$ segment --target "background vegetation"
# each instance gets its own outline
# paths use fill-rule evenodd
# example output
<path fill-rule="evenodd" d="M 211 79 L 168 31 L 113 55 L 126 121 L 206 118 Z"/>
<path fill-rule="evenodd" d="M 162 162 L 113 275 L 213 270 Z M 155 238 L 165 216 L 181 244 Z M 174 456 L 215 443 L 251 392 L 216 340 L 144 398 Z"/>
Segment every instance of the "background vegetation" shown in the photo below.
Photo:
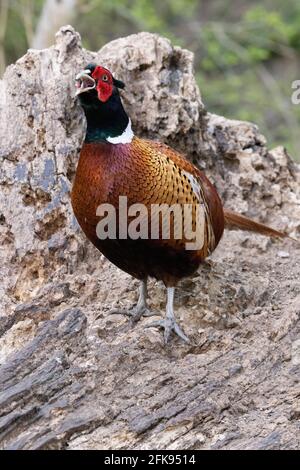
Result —
<path fill-rule="evenodd" d="M 28 47 L 47 47 L 53 40 L 54 31 L 62 24 L 72 23 L 81 33 L 85 47 L 95 50 L 114 38 L 145 30 L 158 33 L 168 37 L 175 43 L 192 50 L 195 54 L 195 71 L 204 101 L 210 111 L 232 118 L 255 121 L 268 138 L 271 145 L 284 144 L 296 159 L 300 160 L 299 126 L 300 122 L 300 105 L 292 105 L 291 98 L 293 81 L 300 78 L 300 0 L 238 0 L 73 0 L 0 0 L 0 74 L 4 71 L 5 66 L 24 54 Z"/>

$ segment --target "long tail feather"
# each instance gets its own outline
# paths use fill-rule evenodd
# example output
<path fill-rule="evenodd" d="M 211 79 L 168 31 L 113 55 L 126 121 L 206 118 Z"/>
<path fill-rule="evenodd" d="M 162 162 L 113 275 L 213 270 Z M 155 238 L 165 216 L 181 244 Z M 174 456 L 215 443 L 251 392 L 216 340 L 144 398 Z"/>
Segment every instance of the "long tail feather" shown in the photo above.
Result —
<path fill-rule="evenodd" d="M 244 216 L 227 209 L 224 209 L 225 227 L 229 229 L 238 229 L 258 233 L 266 236 L 278 238 L 289 238 L 295 241 L 298 241 L 288 236 L 290 235 L 274 229 L 261 223 L 255 221 Z"/>

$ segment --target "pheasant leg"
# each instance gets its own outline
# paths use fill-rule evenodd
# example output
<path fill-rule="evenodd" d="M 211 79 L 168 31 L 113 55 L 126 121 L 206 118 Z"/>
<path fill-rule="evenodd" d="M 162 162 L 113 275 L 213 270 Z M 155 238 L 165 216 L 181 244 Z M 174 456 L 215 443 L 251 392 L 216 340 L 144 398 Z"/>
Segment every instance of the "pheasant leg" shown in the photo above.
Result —
<path fill-rule="evenodd" d="M 155 321 L 145 327 L 153 327 L 157 326 L 164 329 L 164 337 L 165 343 L 168 343 L 172 332 L 179 336 L 185 342 L 189 343 L 189 339 L 184 333 L 176 322 L 173 308 L 175 287 L 167 287 L 167 299 L 166 314 L 165 318 L 157 321 Z"/>
<path fill-rule="evenodd" d="M 131 321 L 134 323 L 138 321 L 143 316 L 147 317 L 155 315 L 155 313 L 150 311 L 147 304 L 147 279 L 142 280 L 139 288 L 139 296 L 137 304 L 133 307 L 129 309 L 114 309 L 107 312 L 110 314 L 120 314 L 125 315 L 131 317 Z"/>

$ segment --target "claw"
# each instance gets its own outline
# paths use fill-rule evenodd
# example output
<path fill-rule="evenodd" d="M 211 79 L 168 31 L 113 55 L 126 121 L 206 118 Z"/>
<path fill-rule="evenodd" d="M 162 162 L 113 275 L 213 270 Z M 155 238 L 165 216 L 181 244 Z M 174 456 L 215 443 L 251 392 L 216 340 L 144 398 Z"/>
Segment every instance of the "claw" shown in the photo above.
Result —
<path fill-rule="evenodd" d="M 158 314 L 156 313 L 151 311 L 146 307 L 145 306 L 141 307 L 136 306 L 130 309 L 113 309 L 108 312 L 108 314 L 119 314 L 127 316 L 131 318 L 132 323 L 139 321 L 142 316 L 147 317 L 154 316 Z"/>
<path fill-rule="evenodd" d="M 184 333 L 175 321 L 173 321 L 168 318 L 164 319 L 163 319 L 155 321 L 145 326 L 145 328 L 154 327 L 159 327 L 164 329 L 164 336 L 165 344 L 167 344 L 170 338 L 172 331 L 184 341 L 189 344 L 190 340 L 189 339 Z"/>
<path fill-rule="evenodd" d="M 133 324 L 137 322 L 143 316 L 148 317 L 153 316 L 158 314 L 150 310 L 147 305 L 147 281 L 146 279 L 141 282 L 139 292 L 139 297 L 137 305 L 129 309 L 121 309 L 117 308 L 109 311 L 108 314 L 118 314 L 125 315 L 131 317 L 131 323 Z"/>
<path fill-rule="evenodd" d="M 172 332 L 181 338 L 184 342 L 189 343 L 190 341 L 188 337 L 184 333 L 176 322 L 175 319 L 173 310 L 174 294 L 174 287 L 167 287 L 167 300 L 166 315 L 165 319 L 157 320 L 145 326 L 146 328 L 151 327 L 160 327 L 164 329 L 164 339 L 166 345 L 171 337 Z M 146 279 L 141 282 L 138 304 L 130 309 L 121 309 L 117 308 L 109 311 L 108 314 L 119 314 L 131 317 L 131 324 L 136 323 L 143 316 L 148 317 L 158 315 L 158 313 L 149 309 L 147 305 L 147 288 Z"/>

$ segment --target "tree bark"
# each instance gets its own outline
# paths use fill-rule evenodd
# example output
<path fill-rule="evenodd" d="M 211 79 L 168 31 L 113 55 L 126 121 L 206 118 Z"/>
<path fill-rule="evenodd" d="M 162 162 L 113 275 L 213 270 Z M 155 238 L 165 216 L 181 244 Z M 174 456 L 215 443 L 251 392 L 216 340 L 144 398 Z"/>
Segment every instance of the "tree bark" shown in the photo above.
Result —
<path fill-rule="evenodd" d="M 188 346 L 176 338 L 165 348 L 161 331 L 145 327 L 151 320 L 144 318 L 133 328 L 125 317 L 107 314 L 110 307 L 127 307 L 136 301 L 137 282 L 105 260 L 85 239 L 74 220 L 69 193 L 85 131 L 84 116 L 75 96 L 74 76 L 89 62 L 101 63 L 112 70 L 115 76 L 127 84 L 122 96 L 136 134 L 167 142 L 198 164 L 215 183 L 226 206 L 300 236 L 300 171 L 281 146 L 269 151 L 265 139 L 254 124 L 229 120 L 206 112 L 193 73 L 193 57 L 190 52 L 174 46 L 166 39 L 145 32 L 108 43 L 97 54 L 82 49 L 79 35 L 68 25 L 57 33 L 55 46 L 42 51 L 32 50 L 7 70 L 0 84 L 0 307 L 0 446 L 4 449 L 278 449 L 299 449 L 300 298 L 299 246 L 287 240 L 279 244 L 259 236 L 233 231 L 225 234 L 217 250 L 193 277 L 182 282 L 175 297 L 175 315 L 192 342 Z M 162 285 L 149 281 L 150 305 L 160 316 L 164 315 L 165 293 Z"/>

